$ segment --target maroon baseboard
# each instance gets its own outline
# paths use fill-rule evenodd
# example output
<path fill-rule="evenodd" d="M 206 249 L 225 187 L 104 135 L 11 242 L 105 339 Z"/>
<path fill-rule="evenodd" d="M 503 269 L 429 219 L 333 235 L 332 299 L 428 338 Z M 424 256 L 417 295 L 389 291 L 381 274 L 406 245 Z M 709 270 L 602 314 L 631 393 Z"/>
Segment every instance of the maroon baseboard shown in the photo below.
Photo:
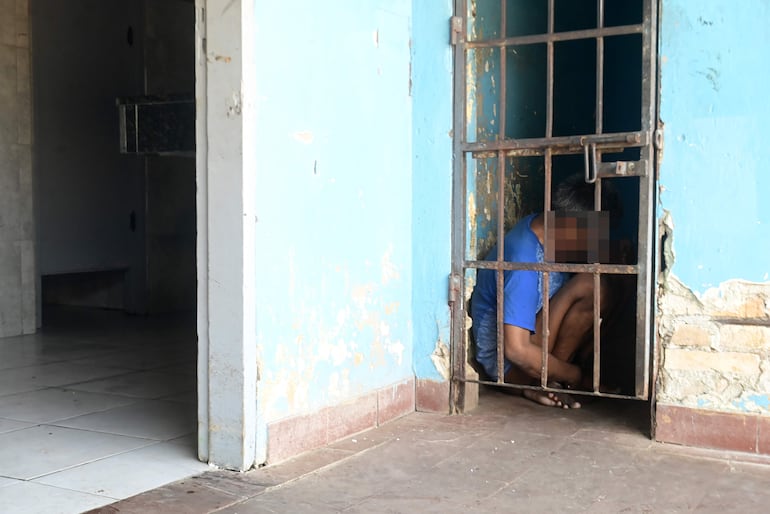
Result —
<path fill-rule="evenodd" d="M 672 405 L 658 404 L 656 410 L 656 425 L 655 436 L 657 441 L 714 449 L 770 455 L 770 418 L 759 415 L 708 411 Z"/>
<path fill-rule="evenodd" d="M 268 439 L 267 443 L 268 463 L 274 464 L 313 449 L 322 447 L 349 436 L 378 426 L 415 411 L 415 382 L 413 378 L 353 399 L 342 404 L 327 407 L 313 413 L 288 418 L 268 424 Z"/>
<path fill-rule="evenodd" d="M 416 386 L 416 410 L 421 412 L 450 413 L 450 381 L 437 382 L 425 379 L 418 379 Z"/>

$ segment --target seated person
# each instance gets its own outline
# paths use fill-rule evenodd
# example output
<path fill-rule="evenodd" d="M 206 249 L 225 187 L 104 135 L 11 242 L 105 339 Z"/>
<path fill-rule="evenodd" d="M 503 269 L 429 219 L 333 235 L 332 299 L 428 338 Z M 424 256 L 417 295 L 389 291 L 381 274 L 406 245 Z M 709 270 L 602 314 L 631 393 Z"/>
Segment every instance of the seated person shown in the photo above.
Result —
<path fill-rule="evenodd" d="M 575 361 L 590 361 L 592 350 L 594 277 L 589 273 L 576 274 L 549 272 L 549 291 L 548 384 L 557 387 L 577 388 L 585 383 L 590 384 L 590 377 L 584 377 L 581 368 Z M 540 385 L 542 350 L 542 272 L 517 270 L 506 270 L 504 274 L 503 310 L 504 362 L 503 375 L 505 382 L 526 385 Z M 472 329 L 476 346 L 476 359 L 490 380 L 497 380 L 497 321 L 496 270 L 479 269 L 471 301 Z M 542 212 L 523 217 L 506 235 L 504 241 L 504 260 L 511 262 L 544 262 L 544 216 Z M 594 210 L 594 185 L 585 183 L 581 176 L 574 176 L 561 183 L 555 191 L 551 207 L 558 213 L 574 213 Z M 569 395 L 523 389 L 523 396 L 544 405 L 576 409 L 581 405 Z M 601 289 L 602 312 L 611 302 L 608 277 L 602 274 Z M 617 199 L 604 185 L 602 207 L 617 205 Z M 486 260 L 497 260 L 497 245 L 488 252 Z M 549 238 L 561 236 L 549 222 Z"/>

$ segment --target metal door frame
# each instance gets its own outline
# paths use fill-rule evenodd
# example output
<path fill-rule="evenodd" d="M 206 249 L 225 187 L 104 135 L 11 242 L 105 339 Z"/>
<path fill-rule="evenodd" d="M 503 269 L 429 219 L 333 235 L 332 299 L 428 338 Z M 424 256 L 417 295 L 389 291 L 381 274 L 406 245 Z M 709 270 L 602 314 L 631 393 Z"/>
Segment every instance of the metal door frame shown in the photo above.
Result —
<path fill-rule="evenodd" d="M 454 409 L 461 410 L 472 398 L 466 397 L 468 386 L 481 383 L 510 387 L 555 391 L 563 390 L 547 387 L 547 348 L 544 344 L 540 387 L 505 384 L 500 376 L 497 382 L 487 382 L 469 375 L 466 315 L 466 270 L 483 268 L 513 270 L 562 271 L 594 273 L 595 285 L 601 273 L 632 274 L 637 276 L 636 333 L 636 388 L 634 396 L 608 394 L 599 391 L 598 360 L 599 331 L 594 329 L 594 390 L 583 394 L 649 400 L 652 386 L 652 301 L 654 233 L 654 185 L 656 181 L 656 149 L 661 143 L 661 134 L 658 130 L 657 81 L 658 75 L 657 58 L 658 4 L 657 0 L 642 0 L 643 13 L 642 24 L 610 27 L 604 27 L 604 0 L 597 0 L 597 28 L 554 33 L 555 0 L 547 0 L 548 18 L 547 33 L 512 37 L 506 37 L 506 0 L 501 0 L 501 30 L 499 38 L 480 41 L 468 41 L 468 4 L 475 0 L 455 0 L 455 13 L 451 25 L 454 47 L 454 137 L 452 259 L 452 274 L 450 278 L 450 300 L 452 324 L 452 400 Z M 466 259 L 467 195 L 467 155 L 497 155 L 501 184 L 504 179 L 504 156 L 543 155 L 545 164 L 546 212 L 550 204 L 551 156 L 565 153 L 585 153 L 587 175 L 590 154 L 594 153 L 593 178 L 604 173 L 611 175 L 622 170 L 609 162 L 596 166 L 595 151 L 614 147 L 640 147 L 640 166 L 622 169 L 639 177 L 638 259 L 635 265 L 537 263 L 533 264 L 472 260 Z M 554 73 L 554 43 L 578 39 L 593 39 L 597 41 L 596 92 L 596 134 L 553 137 Z M 510 45 L 545 43 L 547 47 L 546 135 L 541 138 L 505 139 L 505 49 Z M 604 37 L 628 34 L 642 34 L 642 95 L 641 129 L 636 132 L 602 134 Z M 470 48 L 496 47 L 501 50 L 500 69 L 500 135 L 495 141 L 467 142 L 467 53 Z M 498 366 L 502 364 L 501 311 L 498 305 Z M 544 325 L 547 326 L 548 298 L 548 280 L 544 280 Z M 599 327 L 598 294 L 594 298 L 594 326 Z M 502 218 L 497 221 L 497 241 L 503 237 Z M 502 194 L 498 190 L 499 204 L 503 205 Z M 502 272 L 498 276 L 498 285 L 502 282 Z M 600 198 L 600 184 L 595 195 Z M 502 248 L 497 259 L 502 260 Z"/>

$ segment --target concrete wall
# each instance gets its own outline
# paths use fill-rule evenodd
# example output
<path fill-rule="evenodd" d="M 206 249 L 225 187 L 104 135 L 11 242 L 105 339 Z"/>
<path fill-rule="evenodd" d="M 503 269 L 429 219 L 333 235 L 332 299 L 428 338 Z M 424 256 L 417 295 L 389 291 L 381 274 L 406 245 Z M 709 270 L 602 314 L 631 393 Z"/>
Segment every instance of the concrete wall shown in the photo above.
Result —
<path fill-rule="evenodd" d="M 445 385 L 448 349 L 447 277 L 449 273 L 449 242 L 451 174 L 451 53 L 448 41 L 449 0 L 414 7 L 409 0 L 348 0 L 331 4 L 306 0 L 289 8 L 276 2 L 257 5 L 257 107 L 259 124 L 256 144 L 257 252 L 257 340 L 259 359 L 258 404 L 261 422 L 269 423 L 355 400 L 396 384 L 414 384 L 414 376 Z M 286 38 L 286 27 L 273 20 L 291 18 L 291 37 Z M 377 408 L 375 403 L 357 404 L 360 411 Z M 448 407 L 448 387 L 444 388 L 444 408 Z"/>
<path fill-rule="evenodd" d="M 142 158 L 119 154 L 119 128 L 115 97 L 141 94 L 144 88 L 142 3 L 131 0 L 78 0 L 70 2 L 51 0 L 32 0 L 34 101 L 35 105 L 35 158 L 37 235 L 40 255 L 39 270 L 42 275 L 121 269 L 128 270 L 129 289 L 128 308 L 141 311 L 140 298 L 145 285 L 144 268 L 144 179 Z M 134 229 L 130 221 L 132 212 L 135 216 Z"/>
<path fill-rule="evenodd" d="M 257 94 L 260 123 L 257 136 L 257 222 L 257 341 L 260 357 L 259 407 L 265 421 L 316 410 L 413 376 L 412 363 L 412 118 L 409 79 L 410 1 L 345 1 L 332 5 L 305 0 L 290 7 L 276 2 L 260 4 L 257 9 L 257 67 L 260 71 Z M 291 38 L 285 38 L 285 26 L 274 21 L 291 17 Z"/>
<path fill-rule="evenodd" d="M 448 275 L 451 269 L 451 230 L 453 91 L 452 81 L 453 53 L 448 41 L 448 21 L 453 13 L 453 2 L 449 0 L 412 1 L 411 65 L 412 129 L 412 279 L 413 358 L 415 374 L 421 385 L 438 389 L 447 386 L 450 369 L 450 322 L 448 304 Z M 428 391 L 418 396 L 418 408 L 431 409 Z M 433 406 L 438 410 L 448 409 L 448 403 Z M 444 397 L 438 394 L 437 401 Z"/>
<path fill-rule="evenodd" d="M 770 1 L 752 0 L 736 4 L 717 0 L 691 2 L 684 0 L 663 0 L 662 5 L 661 48 L 661 117 L 665 125 L 665 149 L 660 172 L 660 213 L 663 244 L 657 321 L 662 354 L 657 397 L 659 409 L 671 406 L 743 414 L 770 415 L 770 254 L 770 180 L 766 164 L 770 158 L 765 126 L 770 116 L 766 85 L 770 79 L 770 42 L 765 24 L 770 16 Z M 659 415 L 659 427 L 664 426 L 672 420 Z"/>
<path fill-rule="evenodd" d="M 36 327 L 36 307 L 35 252 L 33 214 L 32 153 L 32 124 L 28 5 L 26 0 L 1 0 L 0 5 L 0 337 L 10 336 L 34 332 Z"/>

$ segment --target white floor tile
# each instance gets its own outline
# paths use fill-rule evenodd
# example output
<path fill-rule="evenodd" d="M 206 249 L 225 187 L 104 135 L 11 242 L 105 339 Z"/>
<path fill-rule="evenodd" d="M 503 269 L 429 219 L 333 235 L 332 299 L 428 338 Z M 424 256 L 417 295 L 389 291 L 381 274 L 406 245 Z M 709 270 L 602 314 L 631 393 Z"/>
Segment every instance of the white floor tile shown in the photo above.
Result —
<path fill-rule="evenodd" d="M 197 392 L 193 391 L 190 391 L 182 393 L 158 398 L 164 400 L 184 403 L 190 405 L 197 406 Z"/>
<path fill-rule="evenodd" d="M 149 440 L 137 438 L 43 425 L 0 434 L 0 476 L 23 479 L 30 479 L 110 456 L 151 444 Z"/>
<path fill-rule="evenodd" d="M 36 390 L 48 387 L 61 386 L 84 381 L 118 375 L 125 372 L 111 368 L 77 365 L 65 362 L 30 366 L 19 368 L 0 370 L 0 395 L 7 395 Z"/>
<path fill-rule="evenodd" d="M 197 424 L 197 413 L 195 407 L 182 403 L 157 400 L 141 400 L 135 403 L 101 412 L 77 417 L 55 423 L 58 426 L 74 428 L 152 439 L 159 441 L 164 441 L 182 436 L 195 431 Z"/>
<path fill-rule="evenodd" d="M 172 444 L 176 444 L 188 447 L 193 449 L 193 453 L 196 453 L 197 446 L 198 442 L 197 433 L 191 433 L 180 437 L 168 440 L 167 442 Z"/>
<path fill-rule="evenodd" d="M 140 371 L 103 379 L 71 385 L 70 389 L 100 393 L 114 394 L 138 398 L 153 399 L 190 391 L 194 389 L 195 385 L 194 379 L 175 374 L 150 371 Z"/>
<path fill-rule="evenodd" d="M 14 420 L 38 423 L 48 423 L 77 416 L 106 410 L 115 407 L 133 403 L 133 399 L 122 396 L 101 394 L 57 388 L 51 388 L 36 391 L 0 397 L 0 412 L 3 416 Z"/>
<path fill-rule="evenodd" d="M 15 479 L 0 477 L 0 488 L 7 486 L 21 483 L 22 481 Z"/>
<path fill-rule="evenodd" d="M 123 499 L 147 490 L 209 470 L 209 466 L 196 460 L 192 447 L 177 444 L 160 443 L 39 478 L 35 482 L 93 494 L 103 495 Z"/>
<path fill-rule="evenodd" d="M 0 418 L 0 434 L 34 426 L 33 423 L 22 422 L 17 420 Z M 0 406 L 0 411 L 5 415 L 5 410 Z M 2 401 L 3 397 L 0 397 L 0 401 Z"/>
<path fill-rule="evenodd" d="M 114 499 L 102 496 L 93 495 L 29 482 L 20 482 L 20 483 L 0 488 L 0 504 L 4 512 L 16 514 L 77 514 L 106 504 L 113 503 Z"/>

